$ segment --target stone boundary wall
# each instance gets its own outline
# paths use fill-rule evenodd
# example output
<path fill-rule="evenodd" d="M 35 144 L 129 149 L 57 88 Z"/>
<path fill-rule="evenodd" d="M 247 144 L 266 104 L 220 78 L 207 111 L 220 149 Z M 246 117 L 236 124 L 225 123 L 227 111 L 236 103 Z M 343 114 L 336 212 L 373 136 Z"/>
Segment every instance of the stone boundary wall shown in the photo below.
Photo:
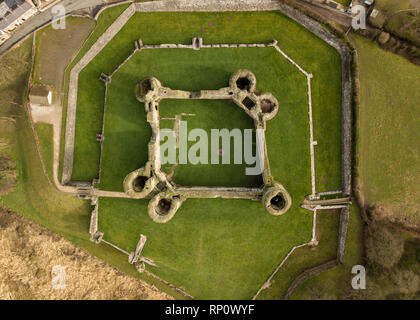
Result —
<path fill-rule="evenodd" d="M 105 135 L 105 123 L 106 109 L 107 103 L 108 87 L 108 83 L 105 83 L 105 87 L 104 102 L 103 111 L 102 124 L 101 133 L 100 148 L 99 165 L 98 178 L 96 182 L 99 184 L 101 179 L 102 168 L 103 148 L 103 143 Z"/>
<path fill-rule="evenodd" d="M 163 279 L 151 272 L 146 269 L 143 271 L 150 276 L 160 281 L 168 286 L 174 290 L 191 299 L 196 299 L 191 295 L 187 293 L 187 292 L 182 289 L 175 286 L 167 281 Z"/>
<path fill-rule="evenodd" d="M 274 0 L 246 0 L 239 2 L 234 2 L 226 0 L 209 0 L 204 3 L 181 0 L 175 0 L 170 2 L 162 1 L 139 3 L 135 3 L 128 7 L 104 33 L 72 70 L 70 75 L 69 100 L 66 124 L 74 124 L 66 130 L 66 143 L 63 167 L 63 182 L 70 182 L 73 164 L 74 138 L 74 129 L 76 113 L 78 74 L 106 45 L 112 39 L 135 12 L 205 11 L 249 11 L 278 10 L 307 29 L 337 50 L 340 55 L 342 63 L 342 177 L 343 195 L 351 196 L 351 149 L 352 145 L 351 122 L 351 64 L 350 53 L 344 42 L 325 29 L 316 21 L 306 16 L 298 10 Z M 289 297 L 297 286 L 308 278 L 330 268 L 343 261 L 349 215 L 349 208 L 343 208 L 341 212 L 340 220 L 339 245 L 337 255 L 338 259 L 317 267 L 308 270 L 303 273 L 293 282 L 288 291 Z"/>
<path fill-rule="evenodd" d="M 337 50 L 340 55 L 342 63 L 342 181 L 343 195 L 350 196 L 351 192 L 351 147 L 352 149 L 351 104 L 352 94 L 351 87 L 351 54 L 345 43 L 325 29 L 316 21 L 306 16 L 301 12 L 286 5 L 279 3 L 280 11 L 303 26 Z M 345 246 L 348 226 L 349 214 L 349 207 L 341 209 L 340 218 L 337 257 L 337 263 L 342 263 L 344 256 Z M 311 272 L 312 268 L 306 272 L 302 281 L 298 276 L 299 284 L 313 275 L 320 274 L 327 267 L 323 267 L 319 271 L 316 269 L 317 273 Z M 336 266 L 331 264 L 329 268 Z"/>
<path fill-rule="evenodd" d="M 318 275 L 323 272 L 333 268 L 337 266 L 340 263 L 335 259 L 315 267 L 308 269 L 303 272 L 296 278 L 293 281 L 287 290 L 283 298 L 285 299 L 289 299 L 298 287 L 304 282 L 308 279 L 317 275 Z"/>
<path fill-rule="evenodd" d="M 64 154 L 62 183 L 67 185 L 71 180 L 73 167 L 75 134 L 76 114 L 78 87 L 78 78 L 80 73 L 112 39 L 135 13 L 135 8 L 133 4 L 124 11 L 98 39 L 81 59 L 73 68 L 70 73 L 68 96 L 68 100 L 65 135 L 65 147 Z"/>
<path fill-rule="evenodd" d="M 96 13 L 93 18 L 96 22 L 102 12 L 107 9 L 110 8 L 130 3 L 133 3 L 133 0 L 127 0 L 125 1 L 121 1 L 105 5 L 100 8 Z"/>
<path fill-rule="evenodd" d="M 349 211 L 349 206 L 346 207 L 342 209 L 341 209 L 339 225 L 338 247 L 337 250 L 337 259 L 340 264 L 342 264 L 344 260 L 344 256 L 348 227 L 349 217 L 350 209 Z"/>

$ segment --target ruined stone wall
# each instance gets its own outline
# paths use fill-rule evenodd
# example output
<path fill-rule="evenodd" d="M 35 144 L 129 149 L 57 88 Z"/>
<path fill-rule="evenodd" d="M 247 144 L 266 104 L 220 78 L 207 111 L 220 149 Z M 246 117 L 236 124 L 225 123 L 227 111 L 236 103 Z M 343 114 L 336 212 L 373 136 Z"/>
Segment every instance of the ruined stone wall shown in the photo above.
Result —
<path fill-rule="evenodd" d="M 249 0 L 237 1 L 223 0 L 195 1 L 175 0 L 170 2 L 160 1 L 133 4 L 113 23 L 72 70 L 70 76 L 69 103 L 67 115 L 66 142 L 63 170 L 63 181 L 67 182 L 71 179 L 74 145 L 74 129 L 76 114 L 77 90 L 78 74 L 105 46 L 118 32 L 136 11 L 141 12 L 180 11 L 245 11 L 268 10 L 278 10 L 310 31 L 336 49 L 340 53 L 342 64 L 342 178 L 343 194 L 348 196 L 351 192 L 351 75 L 350 54 L 345 44 L 315 21 L 293 8 L 274 0 Z M 286 297 L 290 296 L 298 285 L 310 277 L 335 266 L 343 261 L 349 214 L 349 209 L 345 208 L 341 210 L 337 257 L 338 259 L 305 271 L 293 282 L 288 291 Z"/>
<path fill-rule="evenodd" d="M 320 25 L 319 23 L 293 8 L 284 4 L 279 4 L 279 10 L 286 15 L 303 26 L 337 50 L 341 57 L 342 71 L 342 187 L 344 196 L 350 196 L 351 192 L 351 153 L 352 149 L 351 104 L 352 97 L 351 84 L 351 57 L 350 52 L 345 43 Z M 295 279 L 287 291 L 285 298 L 289 298 L 297 287 L 307 279 L 324 271 L 332 268 L 338 264 L 343 262 L 348 225 L 349 215 L 349 207 L 341 209 L 340 215 L 337 259 L 314 268 L 309 269 L 305 271 Z"/>
<path fill-rule="evenodd" d="M 99 38 L 88 51 L 73 68 L 70 73 L 68 97 L 65 138 L 65 145 L 63 165 L 63 172 L 62 183 L 65 184 L 70 182 L 72 175 L 74 155 L 75 130 L 76 118 L 77 97 L 78 93 L 78 83 L 79 73 L 84 69 L 121 29 L 126 23 L 135 13 L 135 5 L 130 5 Z"/>
<path fill-rule="evenodd" d="M 351 57 L 350 52 L 345 43 L 341 40 L 322 27 L 319 23 L 308 17 L 299 11 L 283 4 L 279 4 L 280 11 L 306 28 L 320 38 L 336 49 L 340 55 L 342 63 L 342 187 L 344 196 L 350 196 L 351 192 L 351 152 L 352 144 L 351 121 L 351 99 L 352 95 L 351 88 Z M 349 208 L 342 208 L 340 215 L 339 237 L 338 241 L 339 245 L 338 250 L 338 259 L 341 264 L 344 255 L 344 252 L 346 239 L 349 215 Z"/>
<path fill-rule="evenodd" d="M 283 298 L 285 299 L 289 299 L 298 287 L 305 281 L 310 278 L 330 269 L 331 269 L 338 265 L 338 261 L 335 259 L 328 262 L 318 266 L 308 269 L 303 272 L 296 278 L 293 281 L 287 290 Z"/>

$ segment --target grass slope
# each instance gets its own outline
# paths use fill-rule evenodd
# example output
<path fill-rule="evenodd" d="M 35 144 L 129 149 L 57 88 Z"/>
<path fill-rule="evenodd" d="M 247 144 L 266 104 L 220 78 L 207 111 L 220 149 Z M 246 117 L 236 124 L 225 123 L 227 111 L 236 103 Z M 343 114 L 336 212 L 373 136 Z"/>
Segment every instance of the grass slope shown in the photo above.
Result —
<path fill-rule="evenodd" d="M 49 177 L 50 181 L 53 181 L 53 127 L 51 124 L 41 123 L 35 123 L 35 127 L 40 145 L 42 154 L 47 172 Z"/>
<path fill-rule="evenodd" d="M 419 145 L 420 135 L 419 126 L 420 110 L 417 105 L 420 100 L 420 68 L 412 64 L 403 58 L 382 50 L 376 45 L 358 36 L 353 36 L 354 42 L 358 51 L 360 80 L 360 107 L 358 111 L 359 124 L 358 129 L 358 143 L 357 152 L 358 168 L 362 191 L 367 204 L 376 205 L 380 216 L 408 226 L 420 226 L 420 218 L 418 203 L 420 172 Z"/>

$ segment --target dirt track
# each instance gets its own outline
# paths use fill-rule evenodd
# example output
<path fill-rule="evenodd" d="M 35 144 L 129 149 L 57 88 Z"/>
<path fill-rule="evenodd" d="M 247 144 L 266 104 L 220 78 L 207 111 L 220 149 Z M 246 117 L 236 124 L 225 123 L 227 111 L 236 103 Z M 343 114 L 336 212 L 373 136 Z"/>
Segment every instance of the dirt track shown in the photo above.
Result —
<path fill-rule="evenodd" d="M 34 223 L 21 217 L 16 214 L 0 208 L 0 299 L 148 299 L 173 299 L 171 297 L 144 282 L 125 275 L 98 259 L 83 251 L 67 241 Z M 53 289 L 51 272 L 54 265 L 60 265 L 66 267 L 66 289 L 62 290 Z"/>

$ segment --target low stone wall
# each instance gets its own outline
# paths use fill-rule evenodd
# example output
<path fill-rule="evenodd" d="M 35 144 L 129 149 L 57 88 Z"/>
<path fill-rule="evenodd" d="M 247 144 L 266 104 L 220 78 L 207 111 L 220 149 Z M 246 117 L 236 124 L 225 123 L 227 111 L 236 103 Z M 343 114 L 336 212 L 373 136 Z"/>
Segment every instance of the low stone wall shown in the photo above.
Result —
<path fill-rule="evenodd" d="M 135 3 L 137 12 L 189 12 L 194 11 L 211 12 L 234 11 L 258 11 L 279 10 L 279 2 L 276 0 L 243 0 L 239 1 L 225 0 L 207 0 L 203 1 L 185 0 L 173 0 L 169 1 L 156 1 L 140 3 Z"/>
<path fill-rule="evenodd" d="M 315 276 L 323 272 L 333 268 L 339 264 L 337 260 L 335 259 L 328 262 L 318 266 L 308 269 L 303 272 L 296 278 L 293 281 L 287 290 L 283 298 L 285 299 L 289 299 L 298 287 L 304 282 L 310 278 Z"/>
<path fill-rule="evenodd" d="M 278 3 L 278 10 L 290 18 L 297 22 L 337 50 L 341 57 L 342 77 L 342 180 L 343 196 L 351 196 L 351 173 L 352 139 L 352 129 L 351 124 L 352 120 L 351 103 L 352 97 L 351 74 L 351 54 L 345 43 L 334 35 L 321 26 L 318 22 L 308 17 L 299 11 L 285 4 Z M 314 268 L 309 269 L 305 271 L 294 280 L 284 296 L 286 299 L 290 297 L 298 286 L 306 280 L 343 262 L 349 218 L 349 207 L 341 209 L 340 215 L 337 259 L 326 263 Z"/>
<path fill-rule="evenodd" d="M 348 206 L 345 208 L 341 209 L 339 225 L 338 247 L 337 250 L 337 259 L 340 264 L 343 263 L 345 250 L 346 240 L 348 228 L 349 216 L 349 208 Z"/>
<path fill-rule="evenodd" d="M 319 23 L 306 16 L 297 10 L 280 3 L 280 11 L 306 28 L 320 38 L 336 49 L 340 55 L 342 63 L 342 187 L 344 196 L 350 196 L 351 192 L 351 153 L 352 143 L 351 120 L 351 99 L 352 95 L 351 88 L 351 54 L 345 43 L 322 27 Z M 349 215 L 349 208 L 342 208 L 340 216 L 339 236 L 338 243 L 339 243 L 337 255 L 339 263 L 342 263 L 344 255 Z"/>
<path fill-rule="evenodd" d="M 78 88 L 78 82 L 79 74 L 112 39 L 135 13 L 135 6 L 131 5 L 125 10 L 103 34 L 99 38 L 88 51 L 74 67 L 70 73 L 68 97 L 65 138 L 65 145 L 63 165 L 63 172 L 62 183 L 67 185 L 71 180 L 73 167 L 75 134 L 76 115 Z"/>
<path fill-rule="evenodd" d="M 343 195 L 349 196 L 351 192 L 351 149 L 352 145 L 351 124 L 351 73 L 350 54 L 344 42 L 329 32 L 314 20 L 306 16 L 299 11 L 276 0 L 249 0 L 237 1 L 223 0 L 195 1 L 176 0 L 172 1 L 158 1 L 132 4 L 106 31 L 72 70 L 70 76 L 69 101 L 66 126 L 66 142 L 63 169 L 63 182 L 69 182 L 72 174 L 76 112 L 78 74 L 117 33 L 135 12 L 206 11 L 249 11 L 278 10 L 310 31 L 333 47 L 339 52 L 342 63 L 342 177 Z M 349 215 L 349 207 L 341 210 L 337 257 L 338 259 L 315 268 L 309 269 L 299 276 L 292 284 L 287 293 L 289 297 L 298 285 L 310 277 L 335 266 L 343 261 Z"/>
<path fill-rule="evenodd" d="M 123 0 L 114 3 L 103 5 L 96 13 L 93 18 L 95 19 L 93 20 L 97 20 L 100 15 L 104 10 L 117 6 L 125 4 L 133 3 L 134 0 Z"/>

